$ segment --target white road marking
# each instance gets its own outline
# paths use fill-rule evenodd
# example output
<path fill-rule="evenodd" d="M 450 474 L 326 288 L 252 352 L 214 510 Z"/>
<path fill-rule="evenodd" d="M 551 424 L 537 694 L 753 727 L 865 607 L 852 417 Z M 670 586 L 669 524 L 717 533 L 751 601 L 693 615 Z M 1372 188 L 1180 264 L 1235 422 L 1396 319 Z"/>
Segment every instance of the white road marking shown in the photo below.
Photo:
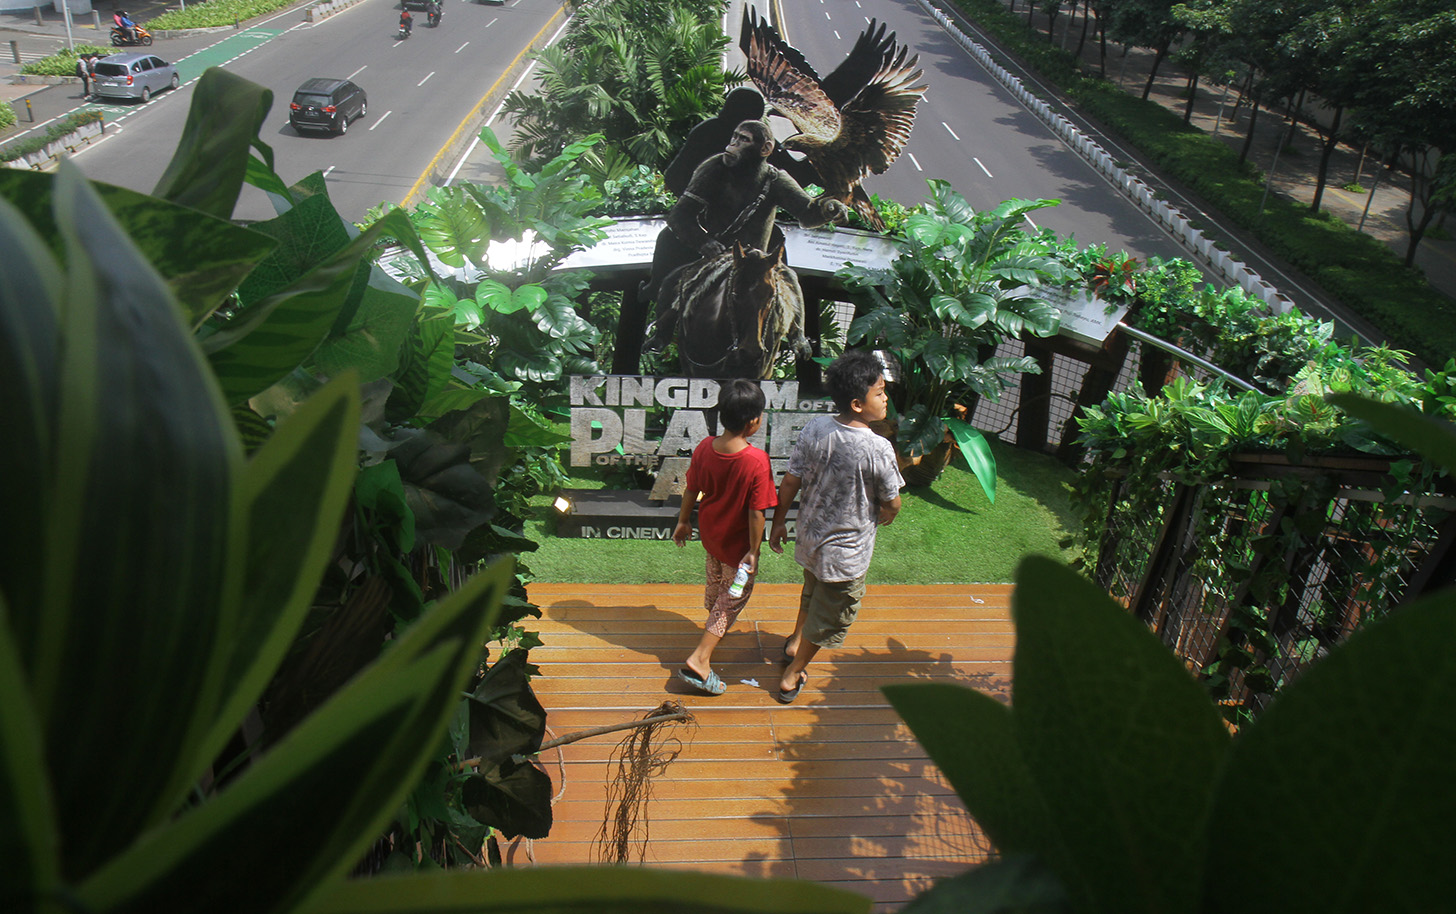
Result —
<path fill-rule="evenodd" d="M 950 134 L 958 143 L 961 139 L 955 132 L 947 123 L 943 121 L 942 125 Z"/>
<path fill-rule="evenodd" d="M 435 71 L 432 71 L 424 77 L 418 84 L 417 82 L 417 87 L 422 86 L 426 82 L 434 75 L 435 75 Z"/>
<path fill-rule="evenodd" d="M 923 167 L 919 163 L 915 156 L 907 151 L 906 154 L 907 156 L 917 169 L 919 171 L 924 171 Z"/>
<path fill-rule="evenodd" d="M 988 177 L 994 177 L 987 167 L 977 158 L 973 156 L 973 160 L 981 169 Z"/>
<path fill-rule="evenodd" d="M 322 176 L 326 178 L 334 169 L 336 166 L 331 165 L 327 169 L 322 172 Z"/>
<path fill-rule="evenodd" d="M 459 53 L 469 46 L 470 42 L 468 40 L 458 48 L 454 53 L 458 54 Z"/>
<path fill-rule="evenodd" d="M 1032 226 L 1033 230 L 1039 232 L 1040 230 L 1036 223 L 1028 216 L 1024 214 L 1023 218 Z"/>
<path fill-rule="evenodd" d="M 346 78 L 351 80 L 360 73 L 367 68 L 368 64 L 362 66 L 352 73 Z"/>
<path fill-rule="evenodd" d="M 372 131 L 378 127 L 392 112 L 392 110 L 386 112 L 368 129 Z"/>

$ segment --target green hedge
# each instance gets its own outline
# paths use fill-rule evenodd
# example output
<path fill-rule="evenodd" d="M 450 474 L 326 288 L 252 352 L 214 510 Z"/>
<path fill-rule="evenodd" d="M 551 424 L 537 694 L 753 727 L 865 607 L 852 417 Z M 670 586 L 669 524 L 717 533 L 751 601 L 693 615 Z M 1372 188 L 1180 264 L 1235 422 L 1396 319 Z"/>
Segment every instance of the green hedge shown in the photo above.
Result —
<path fill-rule="evenodd" d="M 0 162 L 12 161 L 30 153 L 39 151 L 49 144 L 75 131 L 85 124 L 103 120 L 102 112 L 95 110 L 86 110 L 74 113 L 50 125 L 43 135 L 29 136 L 0 148 Z"/>
<path fill-rule="evenodd" d="M 1312 278 L 1324 291 L 1378 328 L 1395 348 L 1409 350 L 1428 363 L 1441 366 L 1456 350 L 1456 301 L 1432 287 L 1419 271 L 1405 267 L 1390 247 L 1325 213 L 1312 214 L 1306 205 L 1272 194 L 1260 214 L 1264 175 L 1239 160 L 1223 143 L 1183 123 L 1179 116 L 1153 101 L 1142 101 L 1103 79 L 1080 76 L 1070 54 L 1048 45 L 1043 37 L 1027 30 L 1024 21 L 993 0 L 953 0 L 959 7 L 1008 49 L 1058 85 L 1085 111 L 1154 162 L 1160 170 L 1189 187 L 1214 209 L 1268 246 L 1272 252 Z"/>
<path fill-rule="evenodd" d="M 287 7 L 295 0 L 208 0 L 208 2 L 190 5 L 185 9 L 173 10 L 144 23 L 149 30 L 166 29 L 186 29 L 228 26 Z"/>
<path fill-rule="evenodd" d="M 81 44 L 72 49 L 64 49 L 55 54 L 27 63 L 21 67 L 20 72 L 27 75 L 58 76 L 75 76 L 76 60 L 78 56 L 97 54 L 104 57 L 116 52 L 115 48 Z"/>
<path fill-rule="evenodd" d="M 8 128 L 16 124 L 18 119 L 16 114 L 10 103 L 0 102 L 0 129 Z"/>

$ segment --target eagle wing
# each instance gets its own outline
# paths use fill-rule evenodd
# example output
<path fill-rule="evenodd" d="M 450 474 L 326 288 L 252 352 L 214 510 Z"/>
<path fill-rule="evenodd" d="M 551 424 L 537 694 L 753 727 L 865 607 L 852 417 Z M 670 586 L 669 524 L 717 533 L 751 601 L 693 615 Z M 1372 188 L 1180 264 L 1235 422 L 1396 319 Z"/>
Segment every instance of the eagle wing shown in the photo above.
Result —
<path fill-rule="evenodd" d="M 788 119 L 800 134 L 799 140 L 804 147 L 831 143 L 840 132 L 841 124 L 838 108 L 824 91 L 815 72 L 799 52 L 783 41 L 774 27 L 765 20 L 759 19 L 753 7 L 749 6 L 745 10 L 740 44 L 747 58 L 748 76 L 762 94 L 768 106 Z"/>
<path fill-rule="evenodd" d="M 859 36 L 847 58 L 821 81 L 822 88 L 837 108 L 841 109 L 867 86 L 884 65 L 892 59 L 895 49 L 895 33 L 887 33 L 887 25 L 871 18 L 867 27 Z"/>
<path fill-rule="evenodd" d="M 915 84 L 924 74 L 918 67 L 918 55 L 906 59 L 908 50 L 902 47 L 894 60 L 887 60 L 866 86 L 843 107 L 841 114 L 843 121 L 841 141 L 836 147 L 844 149 L 846 155 L 857 155 L 860 178 L 867 172 L 882 174 L 899 155 L 908 141 L 915 117 L 916 107 L 928 88 L 925 84 Z"/>

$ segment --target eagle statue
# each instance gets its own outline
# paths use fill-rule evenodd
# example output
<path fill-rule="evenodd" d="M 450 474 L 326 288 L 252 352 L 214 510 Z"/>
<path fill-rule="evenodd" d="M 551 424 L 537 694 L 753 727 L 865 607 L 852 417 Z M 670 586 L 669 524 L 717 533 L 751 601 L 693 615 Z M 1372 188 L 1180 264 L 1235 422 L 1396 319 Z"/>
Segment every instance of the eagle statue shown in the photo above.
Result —
<path fill-rule="evenodd" d="M 822 81 L 801 53 L 783 40 L 776 28 L 746 5 L 739 44 L 747 58 L 747 73 L 771 112 L 791 121 L 797 133 L 781 142 L 784 149 L 801 153 L 812 172 L 800 168 L 795 176 L 803 183 L 814 183 L 824 188 L 826 194 L 848 205 L 875 231 L 884 231 L 883 223 L 860 182 L 867 173 L 882 174 L 900 154 L 909 138 L 917 104 L 929 87 L 917 83 L 923 74 L 916 55 L 908 55 L 908 48 L 898 46 L 895 33 L 873 19 L 858 38 L 847 58 Z"/>

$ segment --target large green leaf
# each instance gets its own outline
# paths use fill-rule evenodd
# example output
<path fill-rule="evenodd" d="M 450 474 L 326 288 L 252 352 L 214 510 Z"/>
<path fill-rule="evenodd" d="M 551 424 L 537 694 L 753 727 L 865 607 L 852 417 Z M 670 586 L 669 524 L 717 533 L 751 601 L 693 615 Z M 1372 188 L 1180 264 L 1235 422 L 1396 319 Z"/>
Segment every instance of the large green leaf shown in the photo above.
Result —
<path fill-rule="evenodd" d="M 917 896 L 901 910 L 901 914 L 1073 914 L 1064 888 L 1054 874 L 1035 858 L 1022 856 L 1000 858 L 973 868 L 955 877 L 940 880 L 929 890 Z"/>
<path fill-rule="evenodd" d="M 1449 471 L 1456 468 L 1456 428 L 1450 423 L 1413 410 L 1371 400 L 1352 394 L 1334 394 L 1329 397 L 1330 401 L 1355 417 L 1369 422 L 1380 432 L 1415 451 Z"/>
<path fill-rule="evenodd" d="M 303 363 L 316 349 L 338 320 L 364 257 L 368 255 L 380 233 L 395 228 L 386 220 L 380 220 L 348 244 L 314 267 L 287 288 L 251 305 L 242 317 L 202 341 L 229 404 L 241 402 L 271 386 Z M 311 197 L 296 209 L 311 208 L 320 197 Z"/>
<path fill-rule="evenodd" d="M 78 902 L 92 909 L 125 912 L 207 911 L 219 914 L 288 910 L 341 879 L 382 829 L 423 771 L 455 708 L 454 698 L 474 668 L 480 644 L 491 629 L 512 574 L 509 562 L 500 562 L 428 611 L 397 643 L 218 796 L 128 848 L 75 892 Z"/>
<path fill-rule="evenodd" d="M 493 765 L 484 766 L 478 774 L 468 779 L 463 785 L 462 796 L 466 809 L 474 820 L 499 830 L 506 838 L 526 837 L 532 839 L 547 838 L 553 821 L 552 806 L 553 786 L 548 775 L 529 761 L 508 757 Z"/>
<path fill-rule="evenodd" d="M 334 376 L 346 370 L 355 371 L 363 384 L 391 375 L 399 366 L 400 352 L 410 332 L 419 303 L 418 295 L 391 277 L 376 265 L 367 265 L 368 279 L 362 286 L 362 296 L 347 326 L 342 333 L 334 332 L 322 342 L 313 357 L 314 364 L 325 376 Z"/>
<path fill-rule="evenodd" d="M 249 145 L 256 145 L 271 158 L 266 146 L 257 137 L 272 102 L 272 91 L 218 67 L 207 69 L 193 88 L 188 118 L 172 159 L 153 192 L 155 196 L 225 219 L 231 217 L 248 168 Z"/>
<path fill-rule="evenodd" d="M 546 722 L 546 712 L 531 688 L 528 675 L 529 651 L 514 650 L 507 653 L 492 665 L 468 699 L 469 719 L 468 750 L 472 758 L 480 758 L 483 765 L 495 765 L 513 755 L 530 755 L 540 748 Z"/>
<path fill-rule="evenodd" d="M 770 914 L 868 914 L 872 901 L 863 895 L 802 880 L 758 880 L 702 873 L 626 867 L 548 867 L 387 877 L 341 883 L 316 898 L 303 914 L 558 914 Z"/>
<path fill-rule="evenodd" d="M 322 262 L 327 260 L 349 244 L 351 237 L 347 226 L 326 195 L 313 195 L 300 201 L 293 207 L 273 219 L 252 224 L 254 230 L 277 240 L 277 247 L 250 275 L 237 291 L 245 308 L 255 307 L 257 303 L 286 290 Z"/>
<path fill-rule="evenodd" d="M 989 501 L 994 504 L 997 484 L 996 462 L 988 441 L 980 430 L 962 420 L 952 417 L 946 417 L 945 422 L 956 442 L 960 452 L 975 475 Z"/>
<path fill-rule="evenodd" d="M 71 873 L 85 873 L 165 813 L 178 798 L 166 795 L 173 776 L 167 761 L 188 755 L 197 734 L 193 704 L 209 697 L 218 620 L 228 615 L 228 552 L 232 539 L 232 487 L 242 461 L 241 449 L 219 391 L 161 277 L 143 260 L 79 170 L 63 162 L 56 188 L 57 219 L 67 246 L 67 296 L 61 329 L 63 393 L 58 404 L 54 469 L 38 481 L 46 495 L 41 517 L 9 516 L 6 521 L 44 541 L 43 562 L 29 571 L 44 582 L 43 600 L 11 607 L 30 664 L 38 714 L 47 723 L 46 746 Z M 115 736 L 124 721 L 128 738 Z"/>
<path fill-rule="evenodd" d="M 185 780 L 214 756 L 261 694 L 286 653 L 316 593 L 321 575 L 333 552 L 339 524 L 353 484 L 360 407 L 355 377 L 345 377 L 332 382 L 279 424 L 273 435 L 247 466 L 240 484 L 247 521 L 247 545 L 240 613 L 224 639 L 228 652 L 223 659 L 222 701 L 211 723 L 210 735 L 193 767 L 179 772 Z"/>
<path fill-rule="evenodd" d="M 1001 853 L 1043 853 L 1058 841 L 1056 830 L 1017 740 L 1012 711 L 992 697 L 954 683 L 908 683 L 883 686 L 883 692 L 937 766 L 943 772 L 977 822 Z"/>
<path fill-rule="evenodd" d="M 416 417 L 425 403 L 442 392 L 450 381 L 455 351 L 453 334 L 454 318 L 448 310 L 424 304 L 421 308 L 400 351 L 400 364 L 394 375 L 395 387 L 387 401 L 386 416 L 389 421 L 399 423 Z"/>
<path fill-rule="evenodd" d="M 251 271 L 273 248 L 276 242 L 261 234 L 212 215 L 118 186 L 93 181 L 93 186 L 136 246 L 165 279 L 194 326 L 219 307 Z M 0 196 L 17 205 L 55 253 L 62 252 L 62 241 L 53 216 L 55 175 L 7 169 L 0 170 Z"/>
<path fill-rule="evenodd" d="M 61 874 L 60 839 L 44 758 L 44 732 L 36 712 L 10 621 L 5 593 L 0 590 L 0 695 L 5 696 L 0 702 L 0 853 L 7 864 L 0 868 L 0 901 L 19 906 L 26 900 L 51 895 Z"/>
<path fill-rule="evenodd" d="M 1082 577 L 1050 559 L 1030 557 L 1019 566 L 1012 610 L 1017 629 L 1013 705 L 1017 741 L 1060 836 L 1060 846 L 1035 849 L 1063 880 L 1081 910 L 1108 912 L 1190 910 L 1196 901 L 1208 845 L 1205 828 L 1215 780 L 1226 753 L 1228 737 L 1216 709 L 1183 665 L 1146 627 Z"/>
<path fill-rule="evenodd" d="M 1456 653 L 1456 601 L 1448 590 L 1410 605 L 1360 631 L 1282 690 L 1274 702 L 1234 743 L 1210 827 L 1210 859 L 1204 893 L 1204 910 L 1227 909 L 1227 876 L 1237 874 L 1239 910 L 1252 912 L 1301 910 L 1331 912 L 1446 910 L 1456 892 L 1456 869 L 1451 868 L 1451 827 L 1456 807 L 1451 775 L 1456 749 Z M 1264 810 L 1298 810 L 1281 818 L 1277 828 L 1251 827 L 1250 814 Z"/>
<path fill-rule="evenodd" d="M 482 259 L 492 231 L 490 220 L 474 197 L 460 188 L 446 187 L 435 187 L 428 192 L 426 201 L 421 203 L 414 218 L 416 230 L 425 246 L 447 266 L 458 268 L 468 263 L 477 263 Z"/>
<path fill-rule="evenodd" d="M 0 588 L 15 605 L 33 606 L 41 602 L 42 578 L 34 573 L 44 556 L 44 542 L 27 524 L 39 523 L 44 517 L 45 486 L 36 483 L 47 478 L 54 465 L 55 420 L 61 388 L 60 369 L 61 350 L 58 327 L 65 274 L 32 226 L 8 200 L 0 198 L 0 306 L 0 428 L 5 429 L 6 443 L 0 450 L 0 480 L 5 486 L 6 521 L 15 530 L 27 530 L 33 535 L 9 536 L 6 547 L 0 550 Z M 28 632 L 16 634 L 26 645 L 34 644 L 34 632 L 28 629 L 40 619 L 29 612 L 23 619 Z"/>
<path fill-rule="evenodd" d="M 471 465 L 471 445 L 448 439 L 436 432 L 417 429 L 401 429 L 396 432 L 398 443 L 390 451 L 404 483 L 407 502 L 415 517 L 416 533 L 421 543 L 454 549 L 459 547 L 469 532 L 492 517 L 495 509 L 491 484 Z"/>

